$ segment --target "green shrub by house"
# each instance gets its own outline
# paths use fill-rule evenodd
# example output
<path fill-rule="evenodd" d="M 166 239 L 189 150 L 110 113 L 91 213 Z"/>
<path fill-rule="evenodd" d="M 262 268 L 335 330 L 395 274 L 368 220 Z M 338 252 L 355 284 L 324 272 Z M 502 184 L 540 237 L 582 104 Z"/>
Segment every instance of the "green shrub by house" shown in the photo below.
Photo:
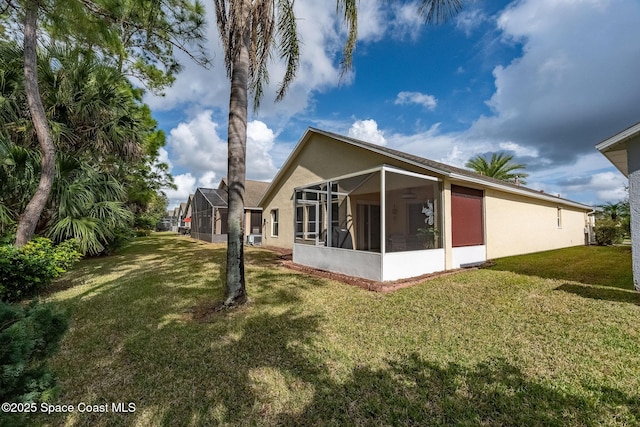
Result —
<path fill-rule="evenodd" d="M 35 238 L 20 249 L 9 244 L 0 246 L 0 301 L 12 302 L 31 297 L 50 284 L 52 280 L 68 270 L 76 261 L 80 259 L 81 255 L 76 249 L 76 243 L 70 240 L 54 246 L 50 240 L 45 238 Z"/>
<path fill-rule="evenodd" d="M 623 238 L 623 230 L 619 223 L 615 222 L 610 219 L 602 219 L 598 220 L 594 229 L 596 241 L 598 245 L 610 245 L 622 242 Z"/>

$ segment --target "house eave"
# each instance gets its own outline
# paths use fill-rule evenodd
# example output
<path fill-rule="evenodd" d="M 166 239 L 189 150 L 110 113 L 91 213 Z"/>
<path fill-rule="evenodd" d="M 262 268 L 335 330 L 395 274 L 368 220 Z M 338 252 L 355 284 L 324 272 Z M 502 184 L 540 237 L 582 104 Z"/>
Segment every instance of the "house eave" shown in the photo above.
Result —
<path fill-rule="evenodd" d="M 640 123 L 638 123 L 597 144 L 595 147 L 597 149 L 624 175 L 628 177 L 627 148 L 627 142 L 632 139 L 640 135 Z"/>
<path fill-rule="evenodd" d="M 457 174 L 451 174 L 450 178 L 456 180 L 474 184 L 508 193 L 522 196 L 546 201 L 554 203 L 577 208 L 583 210 L 593 210 L 593 207 L 588 205 L 583 204 L 544 193 L 536 193 L 530 190 L 520 189 L 505 185 L 495 184 L 494 183 L 479 179 L 473 179 L 469 177 Z"/>

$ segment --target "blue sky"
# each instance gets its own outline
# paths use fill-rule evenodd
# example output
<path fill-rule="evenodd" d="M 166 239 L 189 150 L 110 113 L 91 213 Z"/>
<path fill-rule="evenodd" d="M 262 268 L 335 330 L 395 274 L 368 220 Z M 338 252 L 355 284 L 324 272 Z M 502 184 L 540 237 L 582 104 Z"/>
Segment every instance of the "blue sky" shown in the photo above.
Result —
<path fill-rule="evenodd" d="M 446 24 L 426 27 L 417 16 L 415 3 L 360 0 L 359 39 L 351 74 L 340 80 L 340 50 L 346 36 L 332 5 L 324 0 L 298 0 L 295 4 L 302 47 L 301 65 L 296 79 L 283 102 L 273 103 L 275 88 L 283 74 L 283 64 L 275 60 L 270 67 L 271 82 L 258 114 L 250 113 L 248 129 L 247 179 L 268 180 L 274 176 L 308 126 L 351 136 L 460 167 L 473 155 L 497 152 L 513 154 L 517 162 L 527 164 L 527 186 L 591 205 L 624 199 L 627 181 L 594 147 L 598 142 L 640 121 L 640 3 L 636 0 L 569 0 L 467 1 L 462 12 Z M 145 99 L 168 138 L 160 158 L 169 164 L 178 189 L 166 191 L 173 207 L 200 186 L 214 187 L 226 173 L 226 146 L 229 86 L 214 25 L 207 31 L 214 67 L 205 70 L 184 59 L 184 70 L 163 98 L 149 94 Z"/>

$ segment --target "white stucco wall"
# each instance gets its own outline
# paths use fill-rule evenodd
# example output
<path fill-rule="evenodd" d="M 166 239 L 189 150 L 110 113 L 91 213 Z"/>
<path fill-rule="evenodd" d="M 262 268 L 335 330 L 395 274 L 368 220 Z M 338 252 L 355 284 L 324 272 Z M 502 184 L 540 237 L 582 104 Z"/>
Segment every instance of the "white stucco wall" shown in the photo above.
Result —
<path fill-rule="evenodd" d="M 319 269 L 377 281 L 383 280 L 381 270 L 382 262 L 380 253 L 368 252 L 320 246 L 300 244 L 294 244 L 293 251 L 293 262 L 299 264 Z"/>
<path fill-rule="evenodd" d="M 383 264 L 382 268 L 384 281 L 391 281 L 406 278 L 415 277 L 445 270 L 445 254 L 444 249 L 430 249 L 426 250 L 386 253 L 383 258 Z"/>
<path fill-rule="evenodd" d="M 452 248 L 452 257 L 451 268 L 455 269 L 456 268 L 464 267 L 468 265 L 479 264 L 486 261 L 486 245 L 477 245 L 475 246 L 469 246 Z"/>

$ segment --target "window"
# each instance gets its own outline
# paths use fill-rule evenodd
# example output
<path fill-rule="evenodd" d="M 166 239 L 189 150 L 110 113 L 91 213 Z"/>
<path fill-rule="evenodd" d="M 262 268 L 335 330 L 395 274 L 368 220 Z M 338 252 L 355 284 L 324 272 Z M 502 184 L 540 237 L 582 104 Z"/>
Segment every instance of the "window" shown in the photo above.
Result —
<path fill-rule="evenodd" d="M 278 236 L 279 228 L 279 224 L 278 220 L 279 214 L 278 209 L 274 209 L 272 210 L 271 211 L 271 235 L 272 237 L 276 237 Z"/>
<path fill-rule="evenodd" d="M 557 226 L 558 228 L 562 228 L 562 208 L 558 207 L 557 210 Z"/>

